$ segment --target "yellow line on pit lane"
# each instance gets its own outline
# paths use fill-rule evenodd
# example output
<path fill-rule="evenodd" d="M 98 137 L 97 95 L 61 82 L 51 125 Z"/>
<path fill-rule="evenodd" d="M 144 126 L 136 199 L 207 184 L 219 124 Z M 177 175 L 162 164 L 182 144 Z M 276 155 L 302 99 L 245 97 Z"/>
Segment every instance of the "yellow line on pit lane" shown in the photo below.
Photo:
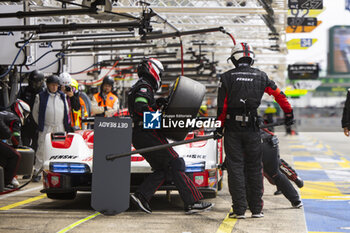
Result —
<path fill-rule="evenodd" d="M 227 215 L 219 227 L 216 233 L 231 233 L 237 221 L 237 219 L 235 219 L 229 218 L 229 214 L 227 214 Z"/>
<path fill-rule="evenodd" d="M 81 224 L 84 222 L 85 222 L 93 218 L 94 218 L 100 214 L 100 212 L 97 212 L 89 216 L 74 223 L 63 229 L 62 229 L 56 233 L 63 233 L 67 232 L 72 229 Z"/>
<path fill-rule="evenodd" d="M 22 201 L 12 204 L 5 206 L 0 208 L 0 210 L 8 210 L 16 207 L 22 205 L 26 204 L 42 199 L 46 197 L 46 194 L 42 194 L 44 195 L 35 196 L 37 197 L 30 198 L 26 200 Z"/>

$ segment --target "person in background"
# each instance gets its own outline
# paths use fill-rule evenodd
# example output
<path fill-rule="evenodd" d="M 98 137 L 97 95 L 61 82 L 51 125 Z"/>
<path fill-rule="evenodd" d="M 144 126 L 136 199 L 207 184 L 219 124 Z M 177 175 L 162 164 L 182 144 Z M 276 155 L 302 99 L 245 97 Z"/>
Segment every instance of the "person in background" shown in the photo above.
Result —
<path fill-rule="evenodd" d="M 344 135 L 348 137 L 349 137 L 350 125 L 350 89 L 348 89 L 347 95 L 343 110 L 343 114 L 341 122 L 343 130 L 344 130 Z"/>
<path fill-rule="evenodd" d="M 72 78 L 71 86 L 74 93 L 77 93 L 78 99 L 79 97 L 79 102 L 80 106 L 79 110 L 72 109 L 71 114 L 71 125 L 75 130 L 82 129 L 82 120 L 83 116 L 84 118 L 88 117 L 88 114 L 85 102 L 84 101 L 80 96 L 79 90 L 79 86 L 78 82 L 74 79 Z"/>
<path fill-rule="evenodd" d="M 264 119 L 267 124 L 272 123 L 273 123 L 274 119 L 274 115 L 275 115 L 277 111 L 275 107 L 273 105 L 271 108 L 271 104 L 267 104 L 267 107 L 264 112 Z M 269 127 L 269 131 L 274 132 L 274 127 Z"/>
<path fill-rule="evenodd" d="M 39 182 L 42 177 L 38 174 L 41 172 L 45 157 L 44 152 L 44 146 L 45 138 L 47 133 L 65 132 L 71 130 L 71 128 L 68 116 L 69 116 L 69 108 L 66 97 L 64 93 L 58 90 L 59 84 L 59 77 L 55 75 L 49 75 L 46 80 L 47 89 L 39 93 L 36 97 L 33 109 L 33 117 L 35 121 L 38 125 L 39 132 L 38 143 L 38 149 L 36 153 L 35 170 L 33 178 L 33 182 Z"/>
<path fill-rule="evenodd" d="M 199 111 L 198 115 L 201 117 L 208 117 L 208 109 L 207 105 L 201 105 Z"/>
<path fill-rule="evenodd" d="M 100 92 L 94 94 L 92 99 L 91 106 L 91 111 L 93 116 L 95 116 L 112 117 L 119 109 L 119 101 L 117 96 L 112 93 L 113 88 L 114 84 L 114 80 L 112 77 L 106 76 L 103 80 L 100 88 Z"/>
<path fill-rule="evenodd" d="M 35 98 L 37 94 L 44 90 L 44 74 L 38 70 L 34 70 L 29 74 L 28 79 L 28 85 L 21 89 L 20 92 L 19 98 L 25 102 L 30 106 L 30 109 L 33 109 Z M 34 120 L 31 113 L 26 120 L 25 124 L 22 127 L 21 133 L 22 145 L 31 147 L 35 151 L 37 150 L 38 144 L 37 146 L 38 136 L 38 130 L 37 125 Z"/>
<path fill-rule="evenodd" d="M 21 156 L 19 152 L 17 152 L 15 148 L 19 146 L 20 142 L 21 130 L 21 126 L 25 123 L 25 119 L 29 116 L 30 112 L 30 106 L 23 101 L 18 99 L 13 106 L 11 110 L 0 111 L 0 166 L 4 168 L 5 186 L 10 189 L 18 187 L 19 183 L 15 177 Z M 11 146 L 1 140 L 6 140 L 10 139 L 13 145 Z"/>
<path fill-rule="evenodd" d="M 71 118 L 73 113 L 73 111 L 79 111 L 81 107 L 80 102 L 78 89 L 74 88 L 72 85 L 72 79 L 70 74 L 66 72 L 64 72 L 60 74 L 59 79 L 60 89 L 67 97 L 67 101 L 69 108 L 69 121 L 73 123 L 73 119 Z"/>

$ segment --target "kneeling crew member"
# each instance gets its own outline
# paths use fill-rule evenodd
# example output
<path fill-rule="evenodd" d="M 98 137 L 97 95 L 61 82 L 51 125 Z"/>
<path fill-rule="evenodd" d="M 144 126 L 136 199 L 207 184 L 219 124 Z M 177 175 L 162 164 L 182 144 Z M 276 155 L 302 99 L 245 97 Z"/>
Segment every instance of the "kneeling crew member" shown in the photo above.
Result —
<path fill-rule="evenodd" d="M 4 176 L 5 186 L 8 188 L 15 188 L 19 186 L 19 184 L 15 177 L 16 173 L 21 157 L 20 153 L 14 149 L 18 147 L 20 143 L 20 135 L 21 127 L 24 123 L 26 118 L 30 115 L 30 106 L 23 101 L 18 99 L 12 106 L 9 110 L 0 111 L 0 166 L 4 168 Z M 11 146 L 1 140 L 10 138 L 13 146 Z"/>
<path fill-rule="evenodd" d="M 167 174 L 170 173 L 173 180 L 185 205 L 185 211 L 189 214 L 210 209 L 213 205 L 209 203 L 198 201 L 203 198 L 202 194 L 195 186 L 191 180 L 185 173 L 185 162 L 171 146 L 170 148 L 142 154 L 152 168 L 154 172 L 148 176 L 135 193 L 131 196 L 131 200 L 138 205 L 140 209 L 148 213 L 152 212 L 149 205 L 149 201 L 156 191 L 165 181 Z M 165 104 L 164 98 L 155 100 L 154 96 L 156 91 L 161 87 L 161 75 L 163 71 L 163 66 L 159 60 L 151 58 L 140 63 L 138 67 L 138 71 L 139 81 L 130 89 L 128 97 L 128 108 L 133 120 L 134 126 L 132 136 L 132 140 L 133 146 L 137 149 L 165 144 L 169 144 L 166 138 L 159 130 L 143 129 L 143 113 L 151 111 L 154 112 Z"/>

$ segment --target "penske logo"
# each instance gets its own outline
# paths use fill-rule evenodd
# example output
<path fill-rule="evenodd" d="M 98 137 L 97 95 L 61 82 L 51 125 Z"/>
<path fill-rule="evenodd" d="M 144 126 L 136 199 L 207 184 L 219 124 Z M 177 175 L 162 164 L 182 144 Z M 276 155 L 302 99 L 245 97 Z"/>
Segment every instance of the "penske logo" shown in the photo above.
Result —
<path fill-rule="evenodd" d="M 237 78 L 236 81 L 240 81 L 251 82 L 253 81 L 253 78 Z"/>
<path fill-rule="evenodd" d="M 79 156 L 69 155 L 54 155 L 56 156 L 52 156 L 48 159 L 51 160 L 66 159 L 75 159 Z"/>

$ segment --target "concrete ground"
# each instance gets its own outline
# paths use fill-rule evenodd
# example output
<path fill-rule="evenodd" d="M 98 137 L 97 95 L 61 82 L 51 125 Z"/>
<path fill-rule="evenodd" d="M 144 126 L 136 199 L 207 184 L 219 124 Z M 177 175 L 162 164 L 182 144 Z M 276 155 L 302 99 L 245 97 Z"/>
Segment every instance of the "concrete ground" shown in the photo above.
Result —
<path fill-rule="evenodd" d="M 265 217 L 260 219 L 252 219 L 248 210 L 246 214 L 247 219 L 243 220 L 228 219 L 227 215 L 230 210 L 231 202 L 227 187 L 227 179 L 225 175 L 224 188 L 219 193 L 217 198 L 206 200 L 215 203 L 215 207 L 210 211 L 194 215 L 185 215 L 182 207 L 182 203 L 176 192 L 172 193 L 170 203 L 164 193 L 160 192 L 151 200 L 152 214 L 146 214 L 133 207 L 121 214 L 114 216 L 104 216 L 94 211 L 90 206 L 90 193 L 79 193 L 76 199 L 72 201 L 62 201 L 52 200 L 40 193 L 41 183 L 32 183 L 20 191 L 0 196 L 0 232 L 102 232 L 148 232 L 152 233 L 159 232 L 179 233 L 190 232 L 195 233 L 230 232 L 269 233 L 274 232 L 278 233 L 289 232 L 331 232 L 328 228 L 323 230 L 316 227 L 324 225 L 316 223 L 317 217 L 312 217 L 312 205 L 308 205 L 301 209 L 294 209 L 282 195 L 274 196 L 275 187 L 265 181 L 264 210 Z M 320 134 L 291 136 L 285 137 L 283 133 L 279 133 L 281 157 L 295 166 L 302 174 L 305 167 L 303 163 L 293 163 L 294 159 L 302 156 L 319 154 L 319 140 L 331 141 L 327 148 L 331 148 L 333 144 L 336 149 L 345 152 L 349 149 L 345 142 L 349 140 L 340 133 L 329 136 L 320 136 Z M 332 232 L 349 232 L 343 222 L 344 226 L 336 227 Z M 306 192 L 304 200 L 309 204 L 314 197 Z M 322 221 L 327 223 L 327 215 L 323 215 Z M 305 148 L 304 155 L 300 151 L 301 146 Z M 306 182 L 304 189 L 310 191 L 306 186 L 310 183 Z M 349 181 L 349 175 L 343 182 Z M 321 200 L 324 196 L 318 196 Z"/>

